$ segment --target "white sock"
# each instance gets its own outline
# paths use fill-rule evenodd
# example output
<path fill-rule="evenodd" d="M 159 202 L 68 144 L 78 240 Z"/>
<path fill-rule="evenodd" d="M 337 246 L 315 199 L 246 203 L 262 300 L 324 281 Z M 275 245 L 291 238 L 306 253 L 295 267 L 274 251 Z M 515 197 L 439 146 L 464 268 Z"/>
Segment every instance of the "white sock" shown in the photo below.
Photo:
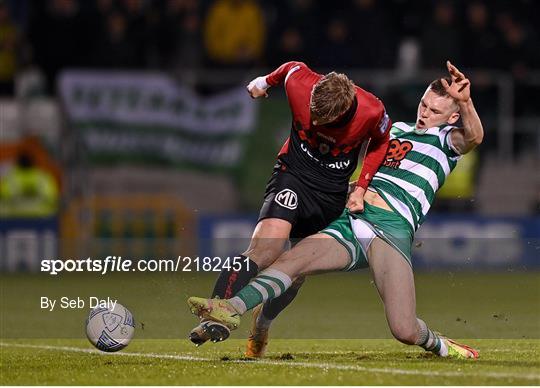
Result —
<path fill-rule="evenodd" d="M 236 296 L 234 297 L 228 300 L 228 301 L 240 315 L 243 315 L 247 310 L 246 306 L 242 299 Z"/>
<path fill-rule="evenodd" d="M 418 340 L 416 344 L 421 347 L 428 351 L 430 351 L 443 357 L 446 357 L 448 354 L 448 350 L 444 341 L 438 335 L 428 328 L 426 323 L 422 319 L 417 318 L 418 323 L 420 327 L 420 333 Z"/>
<path fill-rule="evenodd" d="M 447 357 L 448 355 L 448 349 L 444 340 L 441 340 L 441 347 L 439 351 L 439 355 L 443 357 Z"/>

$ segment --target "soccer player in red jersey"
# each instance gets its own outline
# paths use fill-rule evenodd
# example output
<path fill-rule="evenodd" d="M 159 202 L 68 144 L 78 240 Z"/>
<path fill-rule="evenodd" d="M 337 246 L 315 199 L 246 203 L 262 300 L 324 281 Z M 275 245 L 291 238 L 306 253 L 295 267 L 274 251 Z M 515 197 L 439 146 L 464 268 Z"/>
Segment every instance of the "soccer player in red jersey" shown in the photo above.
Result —
<path fill-rule="evenodd" d="M 434 80 L 427 88 L 419 103 L 416 124 L 400 122 L 393 125 L 390 135 L 391 140 L 385 160 L 371 183 L 365 196 L 366 209 L 360 214 L 353 214 L 348 210 L 320 232 L 301 241 L 292 249 L 284 253 L 270 266 L 250 281 L 249 285 L 232 298 L 226 300 L 192 297 L 187 300 L 193 312 L 215 322 L 221 323 L 234 330 L 240 324 L 240 315 L 253 308 L 257 318 L 248 342 L 246 356 L 256 358 L 263 357 L 268 338 L 268 331 L 271 321 L 261 313 L 261 304 L 267 307 L 268 300 L 280 298 L 299 276 L 334 271 L 352 271 L 369 267 L 383 304 L 390 331 L 397 340 L 408 345 L 417 345 L 440 356 L 461 359 L 475 359 L 479 357 L 478 351 L 431 330 L 424 321 L 417 316 L 415 289 L 411 253 L 415 232 L 424 220 L 435 198 L 435 194 L 455 167 L 461 157 L 482 143 L 484 130 L 470 94 L 470 81 L 448 60 L 447 65 L 450 77 Z M 461 117 L 461 125 L 455 125 Z"/>
<path fill-rule="evenodd" d="M 370 93 L 355 85 L 346 75 L 333 72 L 323 75 L 316 73 L 303 63 L 294 61 L 285 63 L 268 75 L 255 78 L 246 88 L 253 98 L 266 97 L 270 86 L 284 85 L 292 115 L 292 126 L 290 135 L 281 149 L 274 170 L 268 183 L 258 221 L 248 248 L 242 255 L 244 266 L 240 271 L 222 270 L 216 282 L 212 297 L 231 298 L 261 270 L 271 265 L 285 249 L 289 238 L 298 239 L 308 236 L 324 228 L 340 215 L 345 205 L 353 212 L 362 212 L 364 205 L 363 197 L 370 182 L 385 157 L 389 142 L 390 120 L 381 101 Z M 191 341 L 198 345 L 210 340 L 218 342 L 229 337 L 229 330 L 222 325 L 209 321 L 203 321 L 189 333 Z M 286 293 L 266 304 L 259 315 L 260 319 L 272 319 L 294 299 L 303 280 L 298 280 Z M 370 140 L 356 187 L 347 200 L 348 182 L 356 167 L 362 143 Z"/>

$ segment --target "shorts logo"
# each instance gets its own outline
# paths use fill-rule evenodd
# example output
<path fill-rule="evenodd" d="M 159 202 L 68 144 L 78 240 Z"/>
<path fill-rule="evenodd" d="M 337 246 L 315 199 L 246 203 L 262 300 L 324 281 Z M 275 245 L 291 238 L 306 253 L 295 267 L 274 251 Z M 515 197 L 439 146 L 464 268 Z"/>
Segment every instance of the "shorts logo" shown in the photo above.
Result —
<path fill-rule="evenodd" d="M 293 191 L 289 189 L 283 189 L 276 195 L 274 201 L 279 204 L 279 205 L 288 209 L 293 210 L 297 208 L 298 202 L 297 194 Z"/>

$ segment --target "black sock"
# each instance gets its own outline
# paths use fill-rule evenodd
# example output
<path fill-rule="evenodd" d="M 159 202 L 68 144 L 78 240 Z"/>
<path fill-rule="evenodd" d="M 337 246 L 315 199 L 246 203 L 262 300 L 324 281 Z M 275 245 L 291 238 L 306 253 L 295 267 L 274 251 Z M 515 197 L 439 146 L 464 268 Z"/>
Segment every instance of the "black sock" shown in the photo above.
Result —
<path fill-rule="evenodd" d="M 248 284 L 251 279 L 257 275 L 258 271 L 258 265 L 250 259 L 246 264 L 246 256 L 240 254 L 242 266 L 241 271 L 237 271 L 222 269 L 222 270 L 216 281 L 214 289 L 212 293 L 212 298 L 218 297 L 222 299 L 227 299 L 232 297 L 239 291 Z"/>
<path fill-rule="evenodd" d="M 295 283 L 282 294 L 278 297 L 270 300 L 265 303 L 263 307 L 262 313 L 266 319 L 271 320 L 275 319 L 279 313 L 285 309 L 294 299 L 297 295 L 300 288 L 303 282 Z"/>

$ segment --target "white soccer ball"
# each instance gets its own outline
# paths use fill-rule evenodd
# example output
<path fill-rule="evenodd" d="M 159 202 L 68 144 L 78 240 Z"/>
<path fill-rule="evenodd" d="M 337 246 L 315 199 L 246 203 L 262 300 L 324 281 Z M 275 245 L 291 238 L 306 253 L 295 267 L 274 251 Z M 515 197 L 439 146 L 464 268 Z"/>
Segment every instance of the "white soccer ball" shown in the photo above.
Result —
<path fill-rule="evenodd" d="M 133 337 L 135 329 L 135 322 L 133 316 L 129 310 L 117 302 L 114 308 L 97 307 L 90 311 L 89 316 L 86 321 L 86 333 L 89 340 L 95 347 L 104 352 L 116 352 L 126 347 Z"/>

